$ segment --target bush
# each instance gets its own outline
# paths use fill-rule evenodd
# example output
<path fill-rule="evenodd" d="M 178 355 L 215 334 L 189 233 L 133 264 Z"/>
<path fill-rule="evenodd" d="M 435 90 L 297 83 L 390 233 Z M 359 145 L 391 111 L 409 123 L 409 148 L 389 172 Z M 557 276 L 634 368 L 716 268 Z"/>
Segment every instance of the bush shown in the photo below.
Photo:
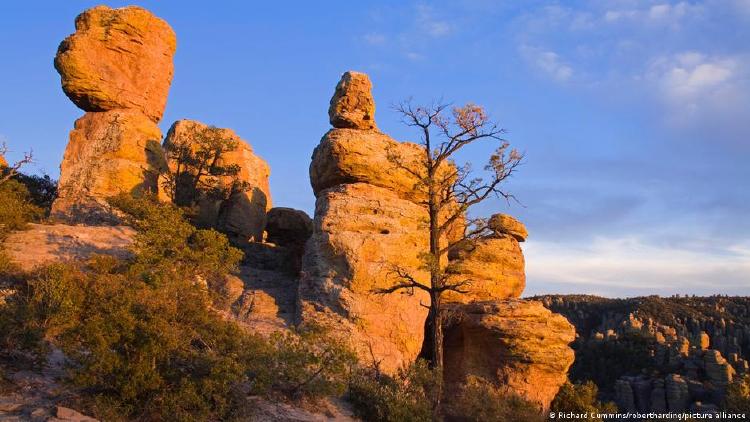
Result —
<path fill-rule="evenodd" d="M 44 215 L 44 211 L 33 203 L 29 192 L 25 185 L 15 180 L 11 179 L 0 183 L 0 237 L 11 231 L 24 229 L 27 223 L 41 219 Z"/>
<path fill-rule="evenodd" d="M 348 397 L 359 417 L 366 421 L 389 422 L 427 422 L 432 420 L 434 403 L 436 399 L 440 378 L 437 373 L 429 369 L 425 361 L 420 360 L 407 368 L 400 370 L 395 377 L 389 377 L 372 368 L 361 370 L 353 376 L 350 382 Z"/>
<path fill-rule="evenodd" d="M 209 285 L 217 283 L 228 273 L 233 272 L 242 257 L 242 251 L 231 246 L 225 236 L 213 230 L 203 230 L 195 228 L 186 220 L 182 211 L 174 205 L 164 203 L 151 196 L 136 198 L 126 195 L 121 195 L 110 199 L 110 204 L 125 214 L 124 220 L 137 230 L 133 250 L 135 257 L 130 269 L 130 273 L 154 284 L 164 283 L 176 277 L 187 277 L 199 282 L 203 281 Z"/>
<path fill-rule="evenodd" d="M 617 413 L 618 409 L 614 403 L 610 402 L 603 403 L 597 400 L 598 390 L 597 386 L 592 381 L 588 381 L 582 384 L 566 382 L 560 389 L 551 405 L 551 411 L 560 412 L 587 413 Z M 597 421 L 601 421 L 602 419 L 594 417 L 589 420 Z"/>
<path fill-rule="evenodd" d="M 519 396 L 501 390 L 491 383 L 477 377 L 470 376 L 465 384 L 461 386 L 456 396 L 450 401 L 446 400 L 448 420 L 452 421 L 493 422 L 497 421 L 518 422 L 543 421 L 539 406 L 526 400 Z"/>
<path fill-rule="evenodd" d="M 750 375 L 744 375 L 743 377 L 736 380 L 728 386 L 724 403 L 724 406 L 727 412 L 750 414 Z"/>
<path fill-rule="evenodd" d="M 326 396 L 339 396 L 344 393 L 353 367 L 356 363 L 356 356 L 345 342 L 319 326 L 307 325 L 295 331 L 273 333 L 267 341 L 268 346 L 261 366 L 254 368 L 254 393 L 267 394 L 281 393 L 294 400 L 305 398 L 314 400 Z"/>

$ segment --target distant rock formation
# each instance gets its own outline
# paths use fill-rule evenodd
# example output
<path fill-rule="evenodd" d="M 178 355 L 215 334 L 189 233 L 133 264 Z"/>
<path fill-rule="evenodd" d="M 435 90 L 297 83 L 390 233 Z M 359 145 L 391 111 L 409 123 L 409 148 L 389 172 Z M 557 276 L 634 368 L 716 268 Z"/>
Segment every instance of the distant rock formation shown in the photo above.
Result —
<path fill-rule="evenodd" d="M 2 154 L 0 154 L 0 168 L 9 166 L 8 165 L 8 163 Z"/>
<path fill-rule="evenodd" d="M 750 299 L 745 297 L 729 298 L 720 296 L 701 298 L 678 297 L 662 298 L 653 296 L 625 299 L 609 299 L 581 295 L 559 296 L 539 297 L 550 310 L 562 313 L 575 325 L 578 333 L 575 348 L 580 356 L 571 372 L 571 377 L 581 379 L 581 372 L 591 368 L 612 367 L 610 375 L 617 378 L 612 387 L 600 381 L 602 393 L 613 396 L 620 408 L 644 412 L 655 411 L 683 411 L 721 405 L 727 386 L 738 376 L 750 373 L 750 330 L 747 326 L 750 321 Z M 611 356 L 631 355 L 638 352 L 638 367 L 628 369 Z M 593 352 L 598 350 L 609 350 L 609 357 Z M 639 346 L 633 350 L 633 342 Z"/>
<path fill-rule="evenodd" d="M 575 328 L 562 316 L 549 311 L 539 301 L 508 300 L 488 302 L 476 302 L 464 305 L 449 305 L 444 329 L 445 341 L 444 363 L 445 379 L 448 387 L 464 381 L 468 375 L 479 376 L 540 405 L 544 410 L 548 409 L 559 388 L 567 379 L 567 372 L 574 359 L 574 351 L 568 346 L 575 338 Z"/>
<path fill-rule="evenodd" d="M 55 67 L 61 75 L 63 90 L 73 102 L 87 113 L 75 123 L 61 166 L 58 198 L 53 205 L 52 217 L 66 222 L 96 224 L 117 223 L 117 219 L 106 204 L 105 198 L 122 192 L 155 191 L 158 172 L 160 132 L 156 125 L 162 116 L 173 71 L 172 57 L 176 47 L 175 34 L 167 23 L 141 8 L 132 6 L 118 9 L 98 6 L 84 12 L 76 18 L 76 32 L 62 42 L 55 58 Z"/>
<path fill-rule="evenodd" d="M 252 241 L 262 241 L 266 220 L 266 213 L 271 207 L 271 197 L 269 184 L 270 168 L 264 160 L 256 155 L 250 145 L 230 129 L 219 129 L 222 138 L 237 142 L 237 149 L 223 154 L 217 165 L 226 167 L 235 166 L 239 169 L 239 173 L 231 176 L 218 176 L 221 186 L 230 187 L 235 179 L 246 184 L 247 190 L 235 193 L 226 201 L 205 196 L 199 199 L 199 224 L 214 228 L 227 234 L 235 243 L 242 244 Z M 180 120 L 171 125 L 163 144 L 168 166 L 174 171 L 176 160 L 172 153 L 175 145 L 194 146 L 199 134 L 210 126 L 200 122 L 191 120 Z"/>

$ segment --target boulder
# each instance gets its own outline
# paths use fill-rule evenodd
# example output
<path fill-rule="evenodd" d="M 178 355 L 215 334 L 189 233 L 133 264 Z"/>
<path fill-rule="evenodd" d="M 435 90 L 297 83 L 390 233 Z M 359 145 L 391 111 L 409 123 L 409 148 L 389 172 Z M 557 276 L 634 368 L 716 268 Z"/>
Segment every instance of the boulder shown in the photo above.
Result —
<path fill-rule="evenodd" d="M 378 361 L 383 370 L 391 373 L 415 360 L 422 346 L 424 323 L 427 311 L 420 303 L 428 304 L 429 300 L 425 292 L 378 294 L 376 290 L 390 287 L 399 280 L 395 273 L 398 267 L 407 271 L 423 282 L 428 281 L 427 273 L 415 269 L 420 267 L 419 252 L 427 247 L 427 233 L 421 226 L 425 217 L 424 209 L 384 188 L 364 183 L 339 185 L 319 193 L 317 197 L 313 233 L 307 244 L 303 260 L 299 292 L 301 322 L 320 323 L 332 327 L 337 334 L 348 338 L 363 362 Z"/>
<path fill-rule="evenodd" d="M 449 255 L 450 262 L 449 272 L 453 273 L 452 281 L 470 281 L 463 289 L 467 293 L 460 293 L 448 291 L 443 296 L 445 301 L 465 303 L 474 301 L 500 300 L 520 297 L 525 287 L 525 263 L 523 253 L 517 240 L 509 235 L 499 235 L 480 239 L 462 244 L 452 250 Z"/>
<path fill-rule="evenodd" d="M 269 183 L 270 169 L 268 165 L 263 159 L 256 155 L 250 145 L 230 129 L 219 129 L 221 136 L 236 142 L 237 146 L 236 150 L 225 152 L 217 164 L 224 167 L 235 166 L 240 170 L 236 175 L 218 177 L 220 184 L 229 188 L 235 180 L 245 183 L 247 190 L 236 193 L 226 200 L 222 200 L 206 197 L 200 199 L 199 204 L 200 211 L 199 224 L 215 228 L 228 234 L 230 238 L 240 243 L 245 243 L 250 240 L 261 241 L 266 221 L 266 213 L 271 207 L 271 199 Z M 169 167 L 174 171 L 176 167 L 176 159 L 173 153 L 176 145 L 188 145 L 195 149 L 201 133 L 210 127 L 200 122 L 191 120 L 179 120 L 172 125 L 163 143 L 163 148 L 166 154 Z"/>
<path fill-rule="evenodd" d="M 498 234 L 507 234 L 514 237 L 519 242 L 524 242 L 528 236 L 528 234 L 525 225 L 510 215 L 500 213 L 492 215 L 488 222 L 489 228 Z"/>
<path fill-rule="evenodd" d="M 106 203 L 106 198 L 121 193 L 133 193 L 149 191 L 156 192 L 160 161 L 159 142 L 162 133 L 154 122 L 139 112 L 127 110 L 115 110 L 104 112 L 89 112 L 76 121 L 63 157 L 58 185 L 58 196 L 53 205 L 51 213 L 52 218 L 71 223 L 103 224 L 119 222 Z"/>
<path fill-rule="evenodd" d="M 448 388 L 462 382 L 470 375 L 481 377 L 540 405 L 543 409 L 547 409 L 561 386 L 567 379 L 567 372 L 574 360 L 574 351 L 568 345 L 575 339 L 575 329 L 565 318 L 546 309 L 540 301 L 513 300 L 446 305 L 448 316 L 444 325 L 444 350 L 445 380 Z"/>
<path fill-rule="evenodd" d="M 97 112 L 124 109 L 138 110 L 155 123 L 162 118 L 173 73 L 173 57 L 176 47 L 176 37 L 170 26 L 143 8 L 132 6 L 116 9 L 105 6 L 97 6 L 82 13 L 75 20 L 76 31 L 61 43 L 54 61 L 55 67 L 61 76 L 63 91 L 79 108 L 91 112 Z"/>
<path fill-rule="evenodd" d="M 330 102 L 329 113 L 329 117 L 331 125 L 336 128 L 347 128 L 368 130 L 371 129 L 376 129 L 375 120 L 375 105 L 373 97 L 371 93 L 372 86 L 368 76 L 366 74 L 352 71 L 347 71 L 342 76 L 336 87 L 335 92 Z"/>
<path fill-rule="evenodd" d="M 297 249 L 303 249 L 308 238 L 312 235 L 313 229 L 313 223 L 311 218 L 303 211 L 290 208 L 281 207 L 277 207 L 269 210 L 266 223 L 267 241 L 282 246 L 291 247 Z"/>

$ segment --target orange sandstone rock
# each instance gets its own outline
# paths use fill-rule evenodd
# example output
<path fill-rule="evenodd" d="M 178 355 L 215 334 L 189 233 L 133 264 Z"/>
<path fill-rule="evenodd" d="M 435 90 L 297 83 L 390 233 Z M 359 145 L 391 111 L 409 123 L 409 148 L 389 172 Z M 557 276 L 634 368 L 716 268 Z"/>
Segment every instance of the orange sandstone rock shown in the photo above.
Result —
<path fill-rule="evenodd" d="M 75 20 L 76 31 L 60 44 L 54 63 L 61 76 L 63 89 L 68 97 L 79 107 L 86 111 L 107 111 L 117 109 L 137 109 L 155 122 L 161 120 L 173 74 L 173 57 L 176 47 L 176 36 L 169 25 L 143 8 L 132 6 L 116 9 L 105 6 L 97 6 L 82 13 Z"/>
<path fill-rule="evenodd" d="M 575 329 L 565 318 L 546 309 L 540 301 L 507 300 L 505 301 L 479 302 L 462 305 L 448 305 L 449 317 L 444 326 L 445 339 L 444 343 L 445 379 L 449 388 L 463 381 L 470 375 L 478 376 L 540 405 L 544 409 L 548 409 L 560 386 L 567 380 L 567 372 L 574 360 L 574 351 L 567 345 L 575 339 Z"/>
<path fill-rule="evenodd" d="M 217 166 L 238 166 L 239 173 L 232 176 L 220 176 L 219 181 L 226 186 L 231 186 L 234 179 L 247 183 L 249 189 L 234 195 L 226 201 L 220 201 L 207 198 L 201 201 L 201 218 L 203 223 L 221 230 L 240 241 L 254 240 L 261 241 L 266 221 L 266 213 L 271 207 L 271 197 L 269 184 L 270 168 L 264 160 L 255 154 L 251 146 L 230 129 L 220 129 L 221 136 L 238 143 L 235 150 L 224 153 Z M 166 153 L 169 166 L 174 169 L 176 160 L 169 153 L 174 149 L 174 145 L 183 144 L 194 146 L 201 131 L 206 130 L 209 126 L 200 122 L 191 120 L 179 120 L 172 125 L 163 143 L 163 148 Z"/>
<path fill-rule="evenodd" d="M 372 86 L 368 76 L 366 74 L 352 71 L 348 71 L 343 74 L 341 79 L 337 85 L 335 92 L 330 102 L 329 113 L 329 117 L 331 125 L 336 128 L 371 129 L 376 129 L 374 116 L 375 112 L 375 104 L 371 92 Z"/>
<path fill-rule="evenodd" d="M 453 274 L 452 281 L 461 281 L 468 280 L 469 284 L 462 289 L 467 292 L 462 294 L 450 291 L 446 292 L 443 297 L 448 302 L 468 303 L 474 301 L 500 300 L 520 297 L 525 287 L 525 260 L 518 241 L 510 235 L 503 235 L 479 239 L 462 247 L 455 248 L 449 255 L 450 262 L 449 271 Z"/>
<path fill-rule="evenodd" d="M 51 216 L 67 222 L 104 223 L 116 223 L 117 221 L 106 203 L 106 198 L 121 193 L 132 193 L 156 190 L 156 180 L 158 173 L 160 131 L 154 122 L 138 111 L 116 110 L 104 112 L 93 112 L 87 113 L 75 122 L 61 165 L 61 173 L 58 185 L 58 197 L 53 204 Z"/>
<path fill-rule="evenodd" d="M 342 185 L 320 192 L 317 198 L 313 234 L 307 245 L 300 284 L 301 321 L 319 323 L 333 327 L 335 332 L 349 338 L 363 362 L 379 361 L 383 370 L 393 372 L 415 360 L 421 348 L 426 310 L 419 303 L 429 303 L 424 291 L 415 291 L 413 295 L 396 293 L 383 295 L 377 293 L 377 289 L 389 288 L 397 279 L 394 273 L 396 266 L 408 270 L 423 282 L 429 279 L 426 272 L 414 270 L 421 265 L 418 255 L 427 246 L 427 232 L 421 227 L 425 214 L 422 208 L 384 188 L 363 183 Z"/>
<path fill-rule="evenodd" d="M 507 234 L 512 236 L 519 242 L 524 242 L 528 236 L 528 233 L 525 225 L 513 217 L 507 214 L 493 214 L 488 222 L 489 228 L 498 234 Z"/>

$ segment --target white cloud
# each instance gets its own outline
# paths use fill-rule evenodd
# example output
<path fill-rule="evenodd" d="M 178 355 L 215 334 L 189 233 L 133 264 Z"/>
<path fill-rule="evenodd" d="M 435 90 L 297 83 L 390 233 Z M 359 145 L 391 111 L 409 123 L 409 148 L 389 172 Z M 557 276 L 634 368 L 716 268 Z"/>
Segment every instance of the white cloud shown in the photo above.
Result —
<path fill-rule="evenodd" d="M 560 82 L 564 82 L 570 79 L 573 74 L 573 68 L 565 63 L 557 53 L 526 45 L 522 45 L 519 51 L 528 64 L 555 80 Z"/>
<path fill-rule="evenodd" d="M 363 36 L 364 41 L 368 44 L 373 45 L 380 46 L 378 45 L 383 45 L 386 43 L 387 39 L 385 35 L 380 33 L 368 33 Z"/>
<path fill-rule="evenodd" d="M 553 292 L 543 284 L 554 281 L 560 293 L 592 293 L 615 296 L 625 291 L 635 295 L 656 294 L 693 293 L 706 294 L 719 293 L 740 294 L 750 289 L 750 244 L 729 245 L 719 252 L 699 251 L 673 248 L 650 244 L 635 236 L 615 238 L 598 238 L 588 245 L 576 247 L 566 243 L 538 242 L 531 240 L 523 247 L 526 258 L 530 293 Z"/>
<path fill-rule="evenodd" d="M 608 23 L 626 22 L 631 23 L 660 24 L 679 25 L 682 19 L 690 17 L 699 16 L 703 10 L 703 6 L 699 4 L 692 4 L 685 2 L 680 2 L 675 4 L 665 3 L 654 4 L 648 7 L 638 8 L 606 10 L 603 15 L 603 20 Z"/>
<path fill-rule="evenodd" d="M 742 56 L 710 56 L 696 51 L 690 51 L 654 59 L 649 66 L 645 79 L 654 83 L 663 101 L 673 112 L 690 115 L 708 113 L 713 111 L 730 112 L 735 111 L 750 100 L 750 92 L 744 91 L 743 82 L 747 77 L 748 69 L 746 61 Z"/>
<path fill-rule="evenodd" d="M 432 7 L 423 4 L 419 4 L 416 9 L 417 14 L 416 18 L 417 26 L 420 31 L 434 38 L 437 38 L 445 36 L 452 32 L 453 26 L 447 21 L 438 19 Z"/>

